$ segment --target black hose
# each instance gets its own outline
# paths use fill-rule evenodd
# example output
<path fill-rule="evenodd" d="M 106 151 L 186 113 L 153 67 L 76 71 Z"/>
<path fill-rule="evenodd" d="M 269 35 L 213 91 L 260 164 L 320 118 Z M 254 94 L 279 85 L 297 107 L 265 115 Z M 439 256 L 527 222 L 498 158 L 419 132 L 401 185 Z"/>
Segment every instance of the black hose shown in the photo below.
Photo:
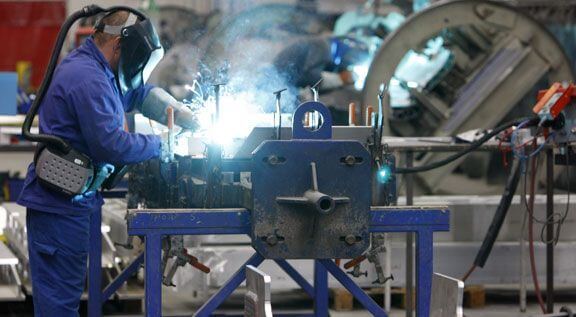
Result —
<path fill-rule="evenodd" d="M 424 172 L 432 170 L 441 167 L 450 163 L 474 151 L 488 141 L 502 132 L 513 126 L 519 125 L 521 122 L 529 121 L 528 126 L 537 124 L 540 122 L 540 118 L 531 117 L 526 117 L 509 122 L 503 125 L 496 128 L 482 137 L 478 140 L 472 142 L 468 148 L 460 152 L 454 154 L 445 159 L 426 165 L 409 168 L 397 168 L 395 173 L 402 174 L 406 174 Z"/>
<path fill-rule="evenodd" d="M 509 176 L 505 189 L 495 214 L 481 246 L 474 261 L 475 266 L 483 268 L 489 256 L 500 231 L 509 209 L 520 180 L 522 165 L 518 160 L 516 160 L 513 167 L 512 172 Z"/>
<path fill-rule="evenodd" d="M 27 114 L 22 127 L 22 134 L 25 139 L 30 141 L 42 143 L 55 148 L 64 153 L 68 153 L 71 148 L 64 140 L 56 136 L 44 134 L 32 134 L 30 130 L 35 117 L 51 83 L 54 72 L 58 62 L 59 56 L 69 31 L 72 26 L 77 20 L 105 12 L 113 12 L 121 10 L 132 12 L 141 19 L 146 19 L 146 16 L 141 12 L 132 8 L 124 6 L 116 6 L 105 9 L 95 5 L 90 5 L 74 13 L 65 20 L 58 34 L 46 72 L 40 87 L 38 91 L 37 96 Z"/>

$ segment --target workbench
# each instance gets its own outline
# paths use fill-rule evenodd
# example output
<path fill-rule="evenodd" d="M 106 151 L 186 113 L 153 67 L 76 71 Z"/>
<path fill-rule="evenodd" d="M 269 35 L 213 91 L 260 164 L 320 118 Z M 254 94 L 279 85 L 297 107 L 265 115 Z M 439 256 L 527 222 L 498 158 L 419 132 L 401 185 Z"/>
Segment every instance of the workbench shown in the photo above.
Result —
<path fill-rule="evenodd" d="M 101 292 L 100 278 L 99 247 L 96 242 L 91 244 L 89 277 L 89 317 L 101 316 L 101 305 L 131 276 L 144 264 L 146 281 L 145 290 L 145 304 L 146 316 L 161 316 L 161 302 L 162 277 L 161 262 L 162 254 L 161 245 L 162 237 L 168 235 L 200 235 L 217 234 L 221 235 L 238 234 L 251 235 L 251 220 L 250 211 L 243 209 L 210 209 L 172 210 L 129 210 L 127 218 L 129 234 L 143 237 L 145 241 L 145 252 L 134 259 L 120 275 Z M 433 232 L 449 231 L 449 213 L 446 207 L 404 207 L 371 207 L 370 233 L 389 232 L 413 232 L 416 237 L 416 270 L 417 282 L 416 300 L 418 316 L 428 316 L 430 307 L 430 294 L 433 270 Z M 368 311 L 377 316 L 386 316 L 384 310 L 378 305 L 339 268 L 332 259 L 315 259 L 314 283 L 310 285 L 286 260 L 276 259 L 275 261 L 307 294 L 313 298 L 315 303 L 313 316 L 328 316 L 328 274 L 333 275 Z M 245 279 L 245 265 L 251 265 L 256 267 L 266 259 L 256 252 L 249 260 L 236 271 L 225 285 L 195 313 L 195 316 L 210 316 Z M 98 233 L 100 228 L 93 225 L 92 233 Z M 99 237 L 91 241 L 100 241 Z"/>

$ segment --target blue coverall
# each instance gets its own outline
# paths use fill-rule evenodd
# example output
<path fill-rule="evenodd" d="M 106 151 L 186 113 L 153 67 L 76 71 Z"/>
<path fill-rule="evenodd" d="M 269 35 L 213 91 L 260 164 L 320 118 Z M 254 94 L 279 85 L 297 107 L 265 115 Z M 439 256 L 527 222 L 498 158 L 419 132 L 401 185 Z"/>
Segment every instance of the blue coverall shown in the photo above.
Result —
<path fill-rule="evenodd" d="M 124 132 L 124 115 L 144 99 L 152 87 L 144 86 L 122 96 L 117 87 L 115 76 L 110 66 L 90 37 L 83 45 L 69 54 L 56 69 L 52 82 L 40 107 L 39 116 L 40 132 L 61 137 L 77 150 L 88 155 L 97 167 L 106 163 L 122 165 L 141 162 L 159 156 L 161 140 L 156 136 Z M 80 199 L 73 199 L 45 188 L 37 181 L 34 164 L 31 164 L 18 203 L 27 207 L 27 234 L 35 316 L 50 317 L 78 316 L 78 309 L 86 274 L 89 245 L 89 229 L 91 214 L 100 212 L 103 201 L 101 194 L 97 193 Z"/>

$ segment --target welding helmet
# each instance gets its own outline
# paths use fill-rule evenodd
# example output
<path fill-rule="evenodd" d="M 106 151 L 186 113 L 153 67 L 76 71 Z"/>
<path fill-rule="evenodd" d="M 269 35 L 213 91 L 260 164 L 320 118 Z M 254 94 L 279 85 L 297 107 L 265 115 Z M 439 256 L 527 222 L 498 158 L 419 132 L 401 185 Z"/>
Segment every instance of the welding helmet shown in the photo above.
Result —
<path fill-rule="evenodd" d="M 123 95 L 129 91 L 137 88 L 146 83 L 152 72 L 164 55 L 164 50 L 162 46 L 158 35 L 150 19 L 145 19 L 138 22 L 136 14 L 130 13 L 125 25 L 116 26 L 106 25 L 103 21 L 105 17 L 100 20 L 96 25 L 95 30 L 103 32 L 108 34 L 120 36 L 121 54 L 116 78 Z"/>
<path fill-rule="evenodd" d="M 334 71 L 342 71 L 347 70 L 355 65 L 366 63 L 370 56 L 369 49 L 367 45 L 361 41 L 348 36 L 339 36 L 330 38 L 330 49 Z"/>

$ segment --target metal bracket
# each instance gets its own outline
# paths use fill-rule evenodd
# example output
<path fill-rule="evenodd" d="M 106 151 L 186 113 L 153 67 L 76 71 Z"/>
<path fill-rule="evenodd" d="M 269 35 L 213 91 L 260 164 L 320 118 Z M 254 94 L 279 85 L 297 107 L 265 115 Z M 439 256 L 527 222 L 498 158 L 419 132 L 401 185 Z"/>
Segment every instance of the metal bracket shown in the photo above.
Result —
<path fill-rule="evenodd" d="M 298 107 L 294 113 L 293 118 L 293 139 L 318 139 L 320 140 L 332 138 L 332 117 L 330 111 L 322 103 L 313 101 L 314 102 L 305 102 Z M 313 131 L 305 127 L 303 123 L 307 112 L 318 112 L 322 117 L 322 123 L 317 129 Z"/>

